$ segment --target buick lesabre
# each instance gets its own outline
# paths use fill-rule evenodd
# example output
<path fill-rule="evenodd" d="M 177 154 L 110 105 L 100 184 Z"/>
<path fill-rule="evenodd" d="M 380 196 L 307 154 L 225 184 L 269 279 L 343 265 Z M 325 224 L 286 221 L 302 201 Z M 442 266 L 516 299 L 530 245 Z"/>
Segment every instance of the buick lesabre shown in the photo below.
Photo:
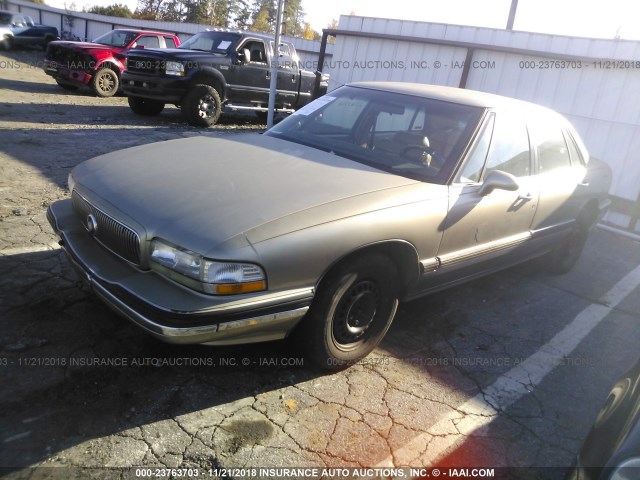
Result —
<path fill-rule="evenodd" d="M 590 229 L 606 209 L 611 173 L 604 163 L 591 158 L 576 131 L 561 115 L 540 106 L 480 92 L 416 84 L 360 83 L 341 87 L 307 105 L 265 133 L 198 137 L 139 146 L 92 159 L 77 166 L 68 177 L 71 198 L 51 204 L 47 216 L 79 273 L 109 306 L 156 337 L 169 342 L 222 345 L 290 338 L 318 367 L 340 368 L 368 355 L 388 331 L 399 303 L 535 258 L 541 258 L 552 272 L 565 273 L 577 262 Z"/>

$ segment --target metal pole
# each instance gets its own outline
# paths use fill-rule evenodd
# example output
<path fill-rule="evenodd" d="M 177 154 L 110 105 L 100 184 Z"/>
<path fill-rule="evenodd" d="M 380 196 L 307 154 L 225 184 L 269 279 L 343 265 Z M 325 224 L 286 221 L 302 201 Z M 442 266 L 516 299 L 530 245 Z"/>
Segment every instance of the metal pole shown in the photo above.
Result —
<path fill-rule="evenodd" d="M 283 19 L 283 8 L 284 0 L 278 0 L 278 5 L 276 23 L 275 41 L 273 55 L 271 60 L 270 73 L 271 76 L 270 81 L 270 87 L 268 107 L 267 126 L 270 129 L 273 125 L 274 112 L 278 71 L 279 57 L 279 50 L 281 31 Z"/>
<path fill-rule="evenodd" d="M 513 27 L 517 8 L 518 2 L 518 0 L 512 0 L 509 15 L 507 24 L 506 29 L 509 30 L 513 30 Z"/>

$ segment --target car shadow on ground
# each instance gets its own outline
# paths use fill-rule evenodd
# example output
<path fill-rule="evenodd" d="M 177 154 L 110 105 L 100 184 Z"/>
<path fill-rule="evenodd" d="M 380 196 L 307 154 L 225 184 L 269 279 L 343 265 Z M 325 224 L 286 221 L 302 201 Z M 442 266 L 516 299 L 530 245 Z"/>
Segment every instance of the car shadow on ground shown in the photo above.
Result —
<path fill-rule="evenodd" d="M 0 298 L 0 355 L 4 383 L 11 386 L 0 393 L 2 444 L 0 464 L 4 469 L 21 469 L 42 461 L 61 451 L 92 439 L 116 434 L 164 420 L 224 405 L 315 378 L 321 375 L 304 366 L 304 361 L 286 341 L 233 347 L 175 346 L 158 341 L 113 313 L 83 287 L 72 272 L 60 250 L 0 257 L 1 286 L 4 292 Z M 265 425 L 245 424 L 238 426 L 237 438 L 258 442 L 274 428 L 266 421 Z M 215 458 L 199 459 L 202 467 L 215 465 Z M 219 445 L 221 453 L 228 446 Z"/>

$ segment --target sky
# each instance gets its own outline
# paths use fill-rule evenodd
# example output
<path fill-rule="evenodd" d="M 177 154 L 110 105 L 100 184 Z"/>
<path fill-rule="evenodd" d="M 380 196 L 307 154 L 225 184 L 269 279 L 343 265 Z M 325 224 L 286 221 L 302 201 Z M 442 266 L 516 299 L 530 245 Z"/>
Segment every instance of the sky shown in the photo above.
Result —
<path fill-rule="evenodd" d="M 314 0 L 303 0 L 302 4 L 306 14 L 306 19 L 316 31 L 321 31 L 333 19 L 353 12 L 355 15 L 498 28 L 506 27 L 511 0 Z M 617 35 L 624 39 L 640 40 L 640 0 L 519 0 L 514 27 L 517 30 L 573 36 L 603 38 L 613 38 Z M 134 11 L 138 0 L 45 0 L 48 5 L 64 9 L 64 4 L 74 2 L 79 11 L 84 6 L 100 5 L 104 6 L 116 3 L 125 3 Z"/>

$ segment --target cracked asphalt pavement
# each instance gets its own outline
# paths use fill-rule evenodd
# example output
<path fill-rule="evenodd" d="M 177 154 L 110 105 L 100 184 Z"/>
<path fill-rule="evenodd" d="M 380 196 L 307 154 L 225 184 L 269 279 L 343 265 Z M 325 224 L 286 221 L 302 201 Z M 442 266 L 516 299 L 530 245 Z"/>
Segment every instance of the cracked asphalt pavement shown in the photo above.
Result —
<path fill-rule="evenodd" d="M 562 478 L 615 380 L 635 362 L 640 342 L 640 296 L 635 291 L 614 307 L 581 343 L 540 381 L 525 385 L 527 392 L 506 408 L 479 414 L 461 407 L 542 347 L 589 305 L 602 302 L 603 295 L 640 263 L 640 243 L 596 228 L 575 271 L 563 276 L 551 276 L 531 265 L 521 266 L 402 306 L 386 338 L 371 356 L 339 374 L 321 375 L 306 367 L 287 342 L 232 347 L 176 346 L 160 343 L 112 312 L 84 287 L 67 262 L 44 216 L 47 204 L 67 196 L 66 179 L 71 167 L 93 156 L 136 145 L 195 135 L 219 135 L 265 128 L 256 118 L 227 115 L 218 127 L 203 131 L 186 125 L 175 107 L 154 118 L 140 118 L 130 111 L 124 97 L 98 99 L 85 92 L 64 92 L 39 67 L 44 53 L 35 49 L 0 54 L 0 403 L 0 475 L 7 478 L 137 478 L 131 467 L 201 469 L 210 478 L 244 478 L 233 469 L 271 467 L 342 467 L 409 466 L 519 467 L 517 478 Z M 462 428 L 472 415 L 485 415 L 481 429 Z M 455 419 L 444 429 L 442 418 Z"/>

